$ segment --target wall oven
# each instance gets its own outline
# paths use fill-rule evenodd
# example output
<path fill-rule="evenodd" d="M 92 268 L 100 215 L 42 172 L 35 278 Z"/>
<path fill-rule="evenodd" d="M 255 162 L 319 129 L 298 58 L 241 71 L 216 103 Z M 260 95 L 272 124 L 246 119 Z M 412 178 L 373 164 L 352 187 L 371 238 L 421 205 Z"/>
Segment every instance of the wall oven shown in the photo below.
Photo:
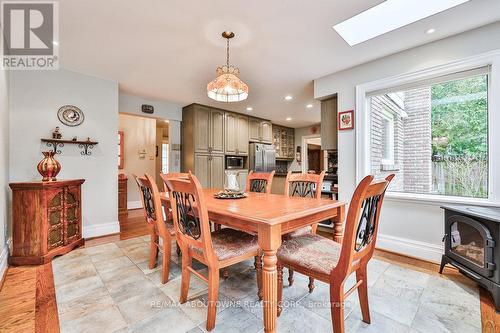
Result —
<path fill-rule="evenodd" d="M 240 156 L 226 156 L 225 159 L 225 168 L 228 169 L 244 169 L 245 167 L 245 158 Z"/>

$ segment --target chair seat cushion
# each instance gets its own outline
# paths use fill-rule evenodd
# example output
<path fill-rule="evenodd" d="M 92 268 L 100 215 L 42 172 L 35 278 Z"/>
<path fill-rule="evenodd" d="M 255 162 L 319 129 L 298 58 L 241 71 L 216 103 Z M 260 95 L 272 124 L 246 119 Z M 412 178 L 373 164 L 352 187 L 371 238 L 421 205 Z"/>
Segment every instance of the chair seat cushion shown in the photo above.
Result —
<path fill-rule="evenodd" d="M 217 230 L 211 233 L 213 248 L 216 255 L 220 261 L 226 260 L 252 252 L 256 255 L 259 249 L 258 243 L 256 237 L 247 233 L 229 228 L 222 228 L 224 229 Z M 194 248 L 192 249 L 202 256 L 202 250 L 198 248 Z"/>
<path fill-rule="evenodd" d="M 304 268 L 317 273 L 325 275 L 329 275 L 332 269 L 336 267 L 340 256 L 341 248 L 340 244 L 321 236 L 310 233 L 294 237 L 291 237 L 283 241 L 282 245 L 279 249 L 277 255 L 280 262 L 285 266 L 288 264 Z"/>

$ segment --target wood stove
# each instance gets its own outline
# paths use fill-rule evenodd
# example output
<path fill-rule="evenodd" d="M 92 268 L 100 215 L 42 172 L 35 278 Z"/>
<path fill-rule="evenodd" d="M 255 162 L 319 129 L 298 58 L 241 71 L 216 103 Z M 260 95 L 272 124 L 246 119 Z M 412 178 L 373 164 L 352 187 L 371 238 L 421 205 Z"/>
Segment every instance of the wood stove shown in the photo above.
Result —
<path fill-rule="evenodd" d="M 490 291 L 495 303 L 496 311 L 500 313 L 500 274 L 499 270 L 500 264 L 500 208 L 494 207 L 489 207 L 458 205 L 448 205 L 440 207 L 445 210 L 445 234 L 443 240 L 445 244 L 445 253 L 442 257 L 440 269 L 440 273 L 442 273 L 444 266 L 448 263 L 456 267 L 462 273 L 475 281 Z"/>

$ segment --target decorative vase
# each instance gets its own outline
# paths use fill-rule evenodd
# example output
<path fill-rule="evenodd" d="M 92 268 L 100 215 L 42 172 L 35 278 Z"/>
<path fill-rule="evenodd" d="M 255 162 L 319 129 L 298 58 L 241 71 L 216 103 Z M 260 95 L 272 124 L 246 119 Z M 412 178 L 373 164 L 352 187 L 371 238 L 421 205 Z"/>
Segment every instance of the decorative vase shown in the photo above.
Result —
<path fill-rule="evenodd" d="M 61 168 L 60 164 L 54 157 L 55 153 L 52 151 L 45 151 L 41 153 L 45 156 L 38 164 L 37 167 L 38 172 L 43 176 L 42 181 L 56 181 L 56 175 L 60 172 Z"/>

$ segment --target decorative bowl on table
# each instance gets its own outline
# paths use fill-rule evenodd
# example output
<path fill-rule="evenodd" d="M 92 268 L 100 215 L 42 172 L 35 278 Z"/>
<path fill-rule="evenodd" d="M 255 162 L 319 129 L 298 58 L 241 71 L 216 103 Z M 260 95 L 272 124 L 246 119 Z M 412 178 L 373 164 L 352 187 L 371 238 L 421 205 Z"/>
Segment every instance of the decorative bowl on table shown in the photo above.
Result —
<path fill-rule="evenodd" d="M 222 190 L 214 194 L 214 197 L 218 199 L 239 199 L 247 197 L 247 194 L 243 191 L 237 190 L 239 191 L 226 189 L 224 190 Z"/>

